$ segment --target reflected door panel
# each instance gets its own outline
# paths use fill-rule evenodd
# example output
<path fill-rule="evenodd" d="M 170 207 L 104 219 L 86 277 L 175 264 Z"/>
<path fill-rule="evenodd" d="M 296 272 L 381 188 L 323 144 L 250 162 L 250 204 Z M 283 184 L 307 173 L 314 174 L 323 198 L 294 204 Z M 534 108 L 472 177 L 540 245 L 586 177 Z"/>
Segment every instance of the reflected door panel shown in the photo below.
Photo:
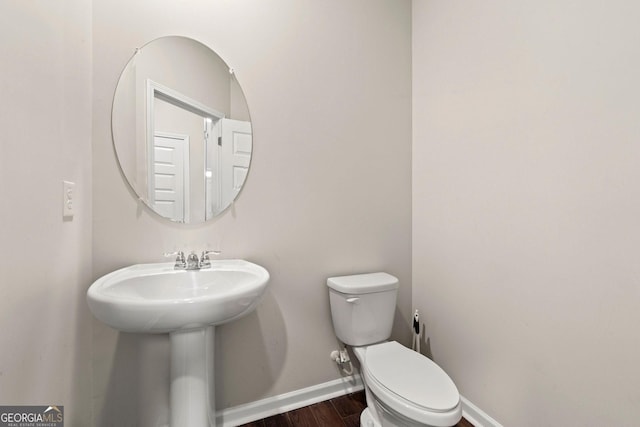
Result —
<path fill-rule="evenodd" d="M 251 158 L 252 148 L 252 134 L 250 122 L 230 119 L 222 119 L 221 122 L 222 137 L 220 163 L 220 172 L 221 192 L 223 204 L 229 203 L 235 199 L 243 185 L 247 175 Z"/>
<path fill-rule="evenodd" d="M 184 178 L 188 175 L 188 153 L 189 137 L 184 135 L 176 135 L 158 132 L 154 136 L 154 143 L 152 152 L 150 170 L 150 186 L 149 193 L 151 197 L 151 204 L 155 210 L 163 216 L 177 222 L 188 222 L 188 180 Z"/>

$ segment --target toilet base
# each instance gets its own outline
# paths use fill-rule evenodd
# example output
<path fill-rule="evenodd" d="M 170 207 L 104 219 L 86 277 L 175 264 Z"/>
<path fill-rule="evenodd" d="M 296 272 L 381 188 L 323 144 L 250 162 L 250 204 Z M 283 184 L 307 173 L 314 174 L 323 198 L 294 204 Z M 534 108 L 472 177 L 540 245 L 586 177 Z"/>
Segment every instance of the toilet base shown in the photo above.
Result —
<path fill-rule="evenodd" d="M 361 413 L 360 420 L 360 426 L 363 427 L 381 427 L 379 423 L 376 422 L 373 418 L 370 413 L 369 408 L 365 408 L 365 410 Z"/>
<path fill-rule="evenodd" d="M 379 422 L 372 412 L 371 408 L 368 407 L 364 409 L 360 416 L 360 427 L 429 427 L 433 425 L 429 424 L 426 424 L 410 420 L 398 415 L 394 415 L 392 414 L 380 405 L 378 415 L 381 418 Z M 445 424 L 437 424 L 441 426 L 452 424 L 447 423 Z M 459 421 L 461 417 L 452 425 L 456 425 Z M 378 406 L 379 402 L 377 402 Z"/>
<path fill-rule="evenodd" d="M 417 423 L 404 419 L 402 419 L 392 416 L 386 412 L 379 423 L 372 414 L 371 410 L 368 406 L 361 414 L 360 419 L 360 426 L 363 427 L 429 427 L 425 424 Z"/>

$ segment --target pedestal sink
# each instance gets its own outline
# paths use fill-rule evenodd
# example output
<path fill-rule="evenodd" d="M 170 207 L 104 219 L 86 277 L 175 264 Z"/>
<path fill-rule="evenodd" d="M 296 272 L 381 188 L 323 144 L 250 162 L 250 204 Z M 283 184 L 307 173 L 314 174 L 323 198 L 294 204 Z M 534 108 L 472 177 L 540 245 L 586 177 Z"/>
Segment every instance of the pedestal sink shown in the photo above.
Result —
<path fill-rule="evenodd" d="M 213 391 L 213 347 L 215 326 L 235 320 L 253 311 L 264 293 L 269 279 L 269 273 L 261 266 L 242 260 L 216 260 L 211 262 L 211 267 L 198 270 L 174 270 L 174 263 L 140 264 L 124 268 L 105 275 L 92 284 L 87 293 L 88 304 L 94 316 L 109 326 L 124 332 L 143 333 L 169 333 L 171 346 L 171 396 L 170 401 L 171 427 L 215 427 L 215 413 Z"/>

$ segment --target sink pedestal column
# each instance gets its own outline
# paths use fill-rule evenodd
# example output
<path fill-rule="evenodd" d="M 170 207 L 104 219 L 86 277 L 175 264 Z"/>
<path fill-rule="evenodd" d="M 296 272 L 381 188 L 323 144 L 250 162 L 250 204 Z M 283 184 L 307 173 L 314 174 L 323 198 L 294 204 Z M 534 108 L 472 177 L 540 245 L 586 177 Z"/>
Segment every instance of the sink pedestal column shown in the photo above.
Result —
<path fill-rule="evenodd" d="M 215 411 L 213 371 L 214 367 L 214 325 L 205 328 L 183 331 L 175 331 L 170 334 L 171 360 L 170 413 L 170 427 L 215 427 Z"/>

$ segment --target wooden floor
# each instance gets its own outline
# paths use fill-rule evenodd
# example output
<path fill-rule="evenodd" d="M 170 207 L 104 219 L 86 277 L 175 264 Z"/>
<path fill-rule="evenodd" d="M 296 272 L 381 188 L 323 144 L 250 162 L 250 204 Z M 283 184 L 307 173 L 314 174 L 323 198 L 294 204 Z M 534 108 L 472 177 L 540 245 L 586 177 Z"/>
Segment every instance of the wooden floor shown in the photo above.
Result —
<path fill-rule="evenodd" d="M 356 427 L 360 427 L 360 414 L 366 407 L 364 392 L 358 392 L 308 406 L 287 413 L 274 416 L 243 425 L 239 427 Z M 474 426 L 463 418 L 455 427 L 472 427 Z"/>

